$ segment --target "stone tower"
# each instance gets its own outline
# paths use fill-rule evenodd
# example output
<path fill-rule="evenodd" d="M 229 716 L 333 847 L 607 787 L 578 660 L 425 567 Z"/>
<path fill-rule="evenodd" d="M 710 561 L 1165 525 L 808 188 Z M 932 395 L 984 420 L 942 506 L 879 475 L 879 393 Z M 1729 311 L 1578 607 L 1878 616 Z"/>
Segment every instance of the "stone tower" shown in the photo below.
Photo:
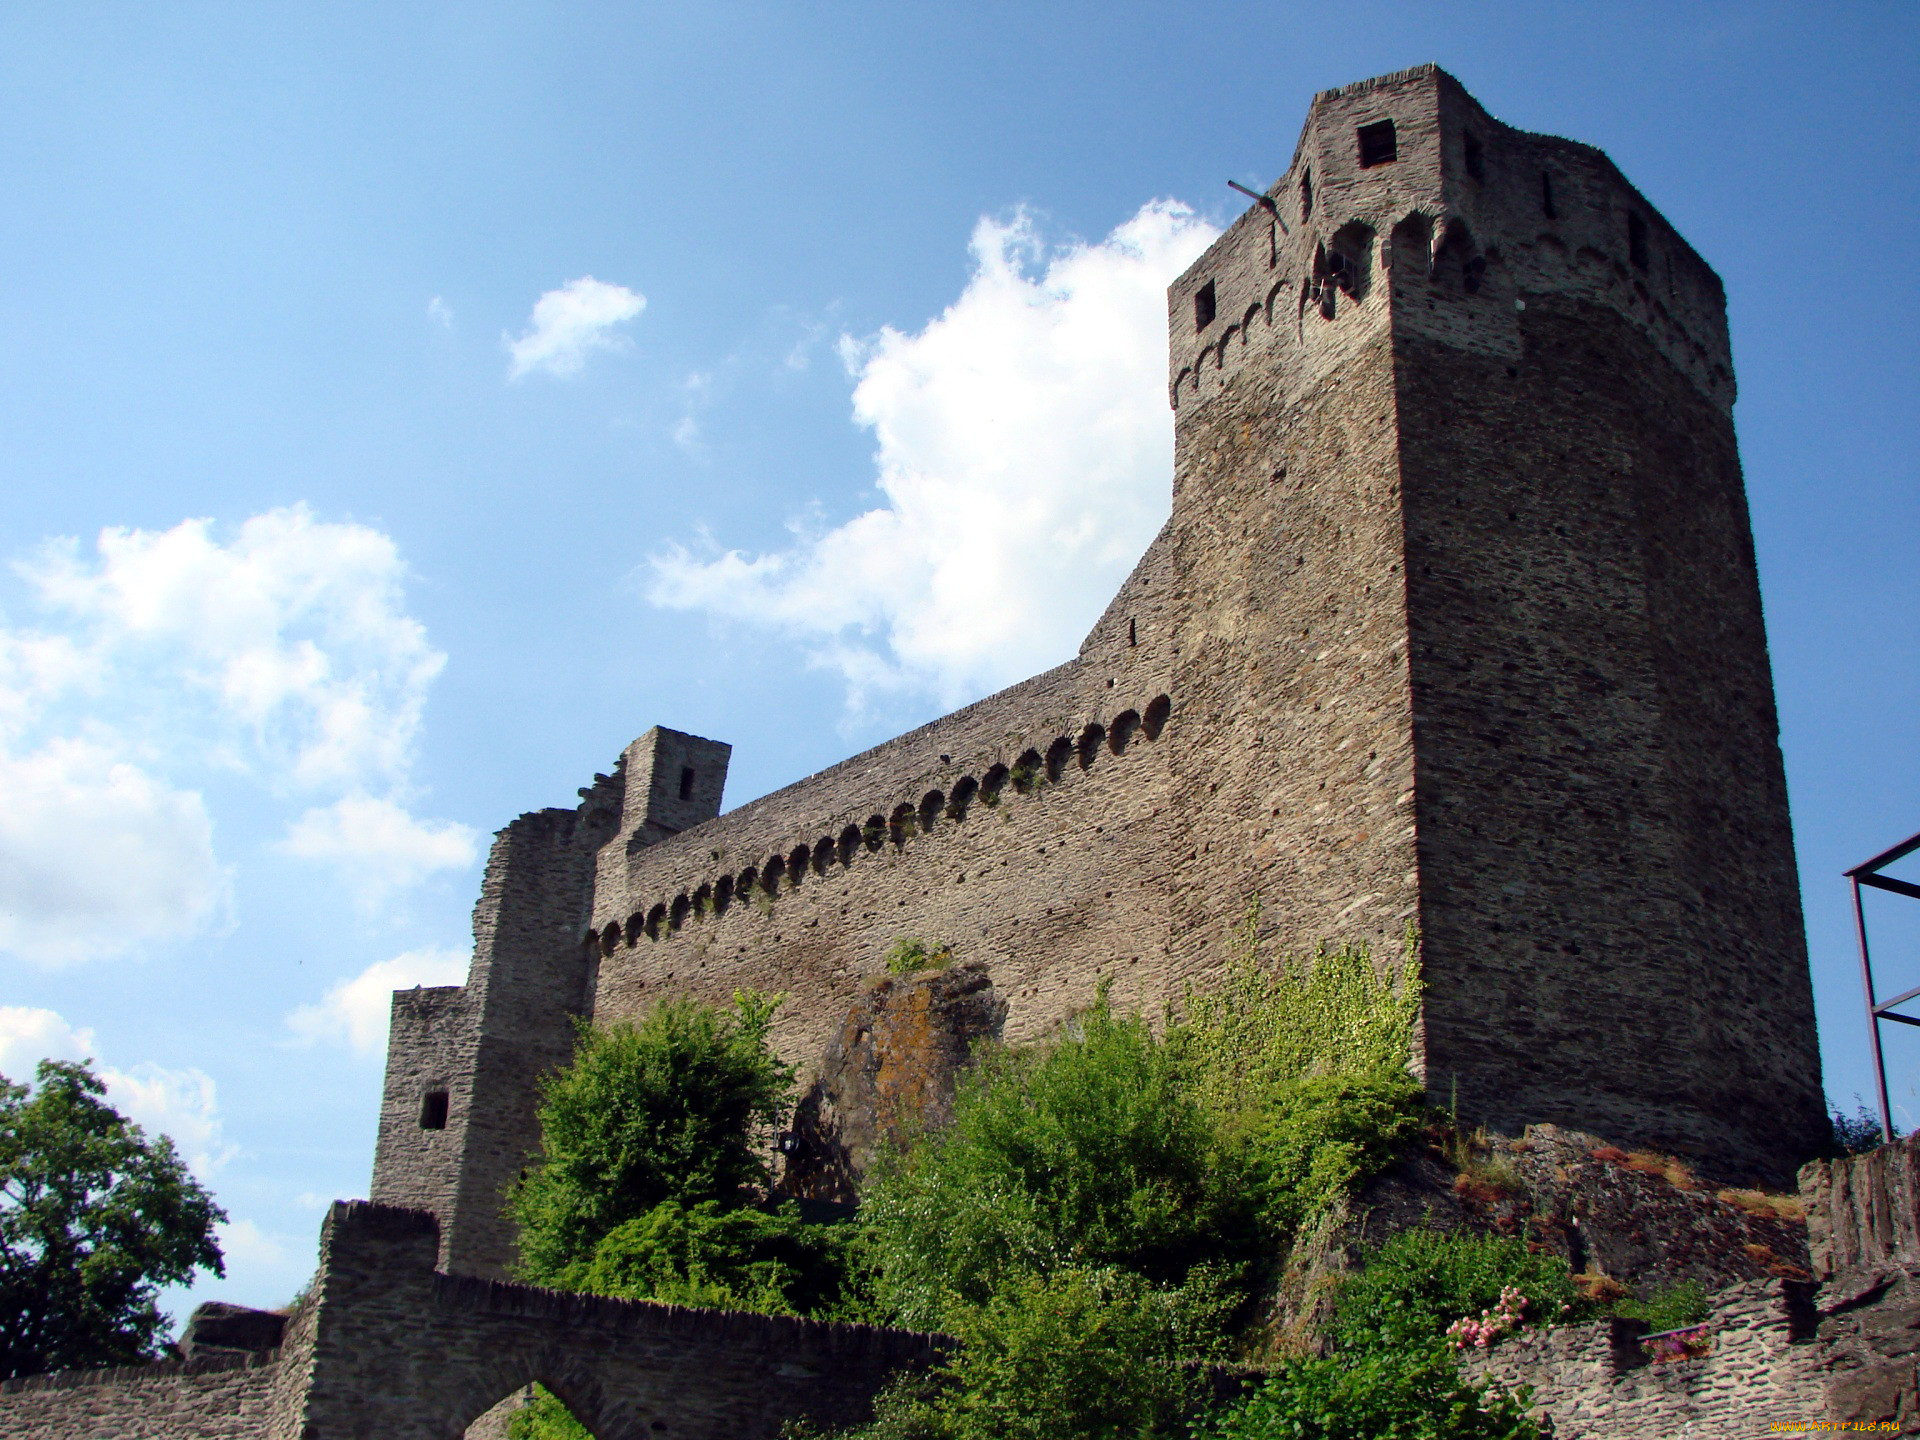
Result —
<path fill-rule="evenodd" d="M 1769 668 L 1731 411 L 1734 395 L 1723 295 L 1716 276 L 1597 150 L 1494 122 L 1447 74 L 1428 66 L 1318 95 L 1287 173 L 1170 288 L 1170 381 L 1177 435 L 1171 518 L 1071 661 L 723 815 L 726 745 L 653 730 L 570 811 L 537 811 L 500 832 L 476 917 L 476 958 L 467 986 L 397 996 L 373 1197 L 439 1213 L 444 1264 L 499 1275 L 513 1256 L 499 1197 L 537 1148 L 536 1078 L 566 1056 L 575 1018 L 631 1019 L 668 994 L 725 1003 L 743 985 L 786 993 L 773 1037 L 827 1115 L 863 1103 L 838 1068 L 849 1055 L 882 1079 L 951 1045 L 889 1055 L 866 1014 L 890 944 L 914 936 L 969 963 L 968 1004 L 1014 1042 L 1046 1034 L 1109 983 L 1115 1004 L 1161 1014 L 1215 981 L 1256 896 L 1270 958 L 1362 942 L 1385 964 L 1417 932 L 1426 987 L 1415 1061 L 1433 1101 L 1502 1131 L 1546 1120 L 1685 1155 L 1716 1179 L 1785 1181 L 1825 1133 L 1820 1074 Z M 844 1137 L 820 1133 L 794 1174 L 858 1174 Z M 906 1090 L 937 1095 L 941 1077 L 916 1076 Z"/>
<path fill-rule="evenodd" d="M 1249 739 L 1237 803 L 1276 822 L 1240 872 L 1267 893 L 1309 890 L 1339 875 L 1321 904 L 1283 921 L 1296 944 L 1339 931 L 1339 910 L 1391 896 L 1418 915 L 1427 988 L 1421 1039 L 1429 1094 L 1501 1129 L 1549 1119 L 1694 1154 L 1722 1171 L 1774 1175 L 1814 1148 L 1824 1123 L 1811 999 L 1768 658 L 1731 410 L 1734 392 L 1722 287 L 1713 272 L 1596 149 L 1500 125 L 1445 72 L 1429 66 L 1319 95 L 1288 173 L 1171 289 L 1170 324 L 1178 441 L 1176 496 L 1199 578 L 1181 623 Z"/>

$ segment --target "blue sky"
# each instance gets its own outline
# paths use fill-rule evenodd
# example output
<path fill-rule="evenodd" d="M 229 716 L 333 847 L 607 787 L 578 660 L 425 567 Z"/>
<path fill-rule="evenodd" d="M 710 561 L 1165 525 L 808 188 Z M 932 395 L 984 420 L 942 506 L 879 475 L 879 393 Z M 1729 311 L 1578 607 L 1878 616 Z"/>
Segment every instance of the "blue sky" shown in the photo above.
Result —
<path fill-rule="evenodd" d="M 733 742 L 732 805 L 1068 654 L 1164 511 L 1167 445 L 1158 288 L 1241 203 L 1224 181 L 1264 185 L 1284 168 L 1314 90 L 1437 59 L 1507 122 L 1602 145 L 1726 279 L 1741 389 L 1737 411 L 1763 574 L 1831 1093 L 1869 1088 L 1842 868 L 1920 827 L 1915 318 L 1917 14 L 1912 5 L 1004 5 L 488 4 L 11 5 L 0 28 L 0 815 L 0 1069 L 21 1074 L 40 1052 L 95 1055 L 125 1106 L 178 1134 L 234 1216 L 226 1297 L 275 1304 L 304 1280 L 324 1201 L 366 1191 L 379 1078 L 381 990 L 458 972 L 486 835 L 522 810 L 561 803 L 654 722 Z M 1887 989 L 1920 984 L 1920 922 L 1886 903 Z M 1920 1121 L 1920 1044 L 1895 1046 L 1895 1096 Z"/>

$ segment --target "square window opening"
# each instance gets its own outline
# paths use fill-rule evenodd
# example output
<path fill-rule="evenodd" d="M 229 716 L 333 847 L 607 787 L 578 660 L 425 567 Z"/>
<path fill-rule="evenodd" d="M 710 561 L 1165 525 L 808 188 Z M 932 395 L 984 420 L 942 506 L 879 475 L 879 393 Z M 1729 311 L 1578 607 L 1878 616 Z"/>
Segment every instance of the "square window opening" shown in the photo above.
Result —
<path fill-rule="evenodd" d="M 679 798 L 684 801 L 692 798 L 696 775 L 695 769 L 691 767 L 682 767 L 680 774 L 679 787 Z"/>
<path fill-rule="evenodd" d="M 1476 181 L 1484 180 L 1484 160 L 1481 142 L 1472 132 L 1463 132 L 1463 156 L 1465 168 L 1470 177 Z"/>
<path fill-rule="evenodd" d="M 1630 212 L 1628 218 L 1628 234 L 1630 258 L 1634 267 L 1644 270 L 1649 268 L 1650 260 L 1647 223 L 1639 214 Z"/>
<path fill-rule="evenodd" d="M 1215 318 L 1217 311 L 1216 287 L 1214 281 L 1209 281 L 1194 293 L 1194 319 L 1196 331 L 1205 329 Z"/>
<path fill-rule="evenodd" d="M 1394 123 L 1388 119 L 1359 127 L 1356 133 L 1361 168 L 1370 168 L 1397 160 L 1397 137 Z"/>
<path fill-rule="evenodd" d="M 1549 219 L 1557 218 L 1553 183 L 1551 173 L 1542 171 L 1541 176 L 1541 196 L 1543 215 Z"/>
<path fill-rule="evenodd" d="M 1300 184 L 1300 192 L 1301 214 L 1303 219 L 1311 219 L 1314 200 L 1312 175 L 1310 170 L 1303 174 Z"/>
<path fill-rule="evenodd" d="M 446 1128 L 449 1112 L 449 1093 L 443 1090 L 429 1091 L 423 1097 L 419 1122 L 420 1128 L 428 1130 L 442 1130 Z"/>

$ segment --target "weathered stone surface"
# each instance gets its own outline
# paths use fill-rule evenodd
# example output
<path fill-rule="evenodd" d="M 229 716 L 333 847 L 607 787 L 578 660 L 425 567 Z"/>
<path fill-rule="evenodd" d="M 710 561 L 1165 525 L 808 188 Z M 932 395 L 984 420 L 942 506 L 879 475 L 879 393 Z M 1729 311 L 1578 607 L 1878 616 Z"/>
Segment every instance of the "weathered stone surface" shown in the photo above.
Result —
<path fill-rule="evenodd" d="M 950 1117 L 957 1079 L 979 1041 L 998 1036 L 1007 1011 L 984 964 L 959 964 L 932 973 L 883 977 L 855 1004 L 821 1062 L 820 1075 L 798 1104 L 781 1183 L 782 1193 L 849 1204 L 857 1200 L 859 1180 L 869 1170 L 883 1144 L 902 1142 L 914 1129 L 941 1127 Z"/>
<path fill-rule="evenodd" d="M 204 1302 L 193 1311 L 183 1331 L 180 1346 L 184 1359 L 193 1360 L 220 1353 L 247 1353 L 276 1349 L 281 1343 L 287 1322 L 287 1313 L 250 1308 L 221 1302 Z"/>

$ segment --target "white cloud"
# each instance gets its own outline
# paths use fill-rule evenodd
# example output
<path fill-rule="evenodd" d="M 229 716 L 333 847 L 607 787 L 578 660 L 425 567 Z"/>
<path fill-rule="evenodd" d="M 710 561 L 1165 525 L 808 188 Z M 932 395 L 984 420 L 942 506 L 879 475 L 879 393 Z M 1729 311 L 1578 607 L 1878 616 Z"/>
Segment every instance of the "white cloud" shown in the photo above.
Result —
<path fill-rule="evenodd" d="M 307 1044 L 323 1041 L 347 1044 L 364 1055 L 384 1048 L 393 991 L 418 986 L 439 986 L 464 984 L 469 963 L 467 953 L 443 947 L 427 947 L 374 963 L 358 975 L 333 986 L 318 1004 L 300 1007 L 287 1016 L 287 1024 Z"/>
<path fill-rule="evenodd" d="M 452 330 L 454 322 L 454 313 L 451 306 L 441 297 L 437 295 L 431 298 L 426 308 L 430 322 L 444 329 Z"/>
<path fill-rule="evenodd" d="M 656 603 L 777 627 L 810 641 L 814 660 L 842 672 L 854 709 L 873 691 L 924 689 L 949 704 L 1021 678 L 1068 656 L 1164 519 L 1169 501 L 1173 438 L 1165 375 L 1165 287 L 1218 233 L 1182 205 L 1154 201 L 1100 242 L 1047 249 L 1029 215 L 978 224 L 973 237 L 974 273 L 959 299 L 915 334 L 885 329 L 867 342 L 842 341 L 842 355 L 855 377 L 854 419 L 875 433 L 882 505 L 828 531 L 798 519 L 794 545 L 774 553 L 697 555 L 678 545 L 652 557 L 649 597 Z"/>
<path fill-rule="evenodd" d="M 422 821 L 392 800 L 355 793 L 326 806 L 307 810 L 291 825 L 281 848 L 297 857 L 336 865 L 346 876 L 364 907 L 376 907 L 395 890 L 409 887 L 440 871 L 466 869 L 478 858 L 480 837 L 475 829 L 450 821 Z"/>
<path fill-rule="evenodd" d="M 251 1219 L 219 1223 L 216 1230 L 223 1257 L 230 1269 L 235 1266 L 276 1268 L 288 1263 L 301 1248 L 282 1237 L 269 1234 Z"/>
<path fill-rule="evenodd" d="M 96 1044 L 94 1034 L 90 1029 L 74 1027 L 57 1012 L 43 1008 L 0 1006 L 0 1074 L 17 1083 L 30 1081 L 39 1059 L 54 1059 L 80 1061 L 92 1058 Z"/>
<path fill-rule="evenodd" d="M 618 348 L 623 340 L 612 328 L 638 317 L 647 303 L 644 296 L 623 286 L 583 276 L 542 294 L 532 309 L 528 329 L 518 338 L 502 336 L 510 355 L 509 379 L 518 379 L 539 369 L 562 379 L 580 372 L 591 350 Z"/>
<path fill-rule="evenodd" d="M 0 949 L 41 964 L 57 965 L 134 949 L 148 942 L 192 935 L 225 908 L 229 878 L 214 854 L 211 823 L 199 794 L 173 788 L 94 741 L 57 738 L 35 751 L 16 756 L 0 751 L 0 861 Z"/>
<path fill-rule="evenodd" d="M 114 1106 L 150 1133 L 168 1135 L 194 1174 L 206 1181 L 237 1154 L 237 1147 L 224 1140 L 213 1079 L 198 1068 L 169 1069 L 147 1061 L 126 1071 L 104 1066 L 99 1072 Z"/>
<path fill-rule="evenodd" d="M 273 797 L 305 796 L 309 815 L 294 826 L 315 858 L 352 861 L 355 851 L 327 853 L 321 817 L 334 813 L 333 838 L 379 852 L 385 893 L 467 858 L 474 839 L 462 826 L 416 819 L 402 809 L 428 690 L 446 661 L 404 606 L 405 566 L 391 537 L 367 526 L 322 522 L 299 505 L 254 516 L 223 539 L 207 519 L 189 520 L 164 531 L 105 529 L 89 554 L 74 540 L 55 541 L 15 568 L 46 618 L 38 630 L 0 627 L 0 869 L 0 949 L 44 963 L 135 952 L 150 943 L 199 933 L 227 912 L 229 880 L 214 851 L 212 819 L 187 775 L 244 774 Z"/>
<path fill-rule="evenodd" d="M 108 1102 L 151 1135 L 168 1135 L 191 1169 L 205 1181 L 237 1154 L 237 1148 L 224 1139 L 214 1080 L 198 1068 L 170 1069 L 146 1061 L 124 1070 L 108 1066 L 94 1067 L 106 1087 Z M 40 1059 L 90 1061 L 98 1057 L 94 1031 L 73 1025 L 57 1012 L 40 1008 L 0 1006 L 0 1073 L 17 1083 L 29 1082 Z"/>
<path fill-rule="evenodd" d="M 97 558 L 83 557 L 73 540 L 50 543 L 33 561 L 15 567 L 34 587 L 42 604 L 66 617 L 96 664 L 110 666 L 119 697 L 179 712 L 183 698 L 194 698 L 220 727 L 228 761 L 246 767 L 263 762 L 296 786 L 352 786 L 397 779 L 409 763 L 427 689 L 446 661 L 402 604 L 406 569 L 391 538 L 365 525 L 320 522 L 302 505 L 252 516 L 225 545 L 214 538 L 209 520 L 187 520 L 165 532 L 106 528 L 97 540 Z"/>

